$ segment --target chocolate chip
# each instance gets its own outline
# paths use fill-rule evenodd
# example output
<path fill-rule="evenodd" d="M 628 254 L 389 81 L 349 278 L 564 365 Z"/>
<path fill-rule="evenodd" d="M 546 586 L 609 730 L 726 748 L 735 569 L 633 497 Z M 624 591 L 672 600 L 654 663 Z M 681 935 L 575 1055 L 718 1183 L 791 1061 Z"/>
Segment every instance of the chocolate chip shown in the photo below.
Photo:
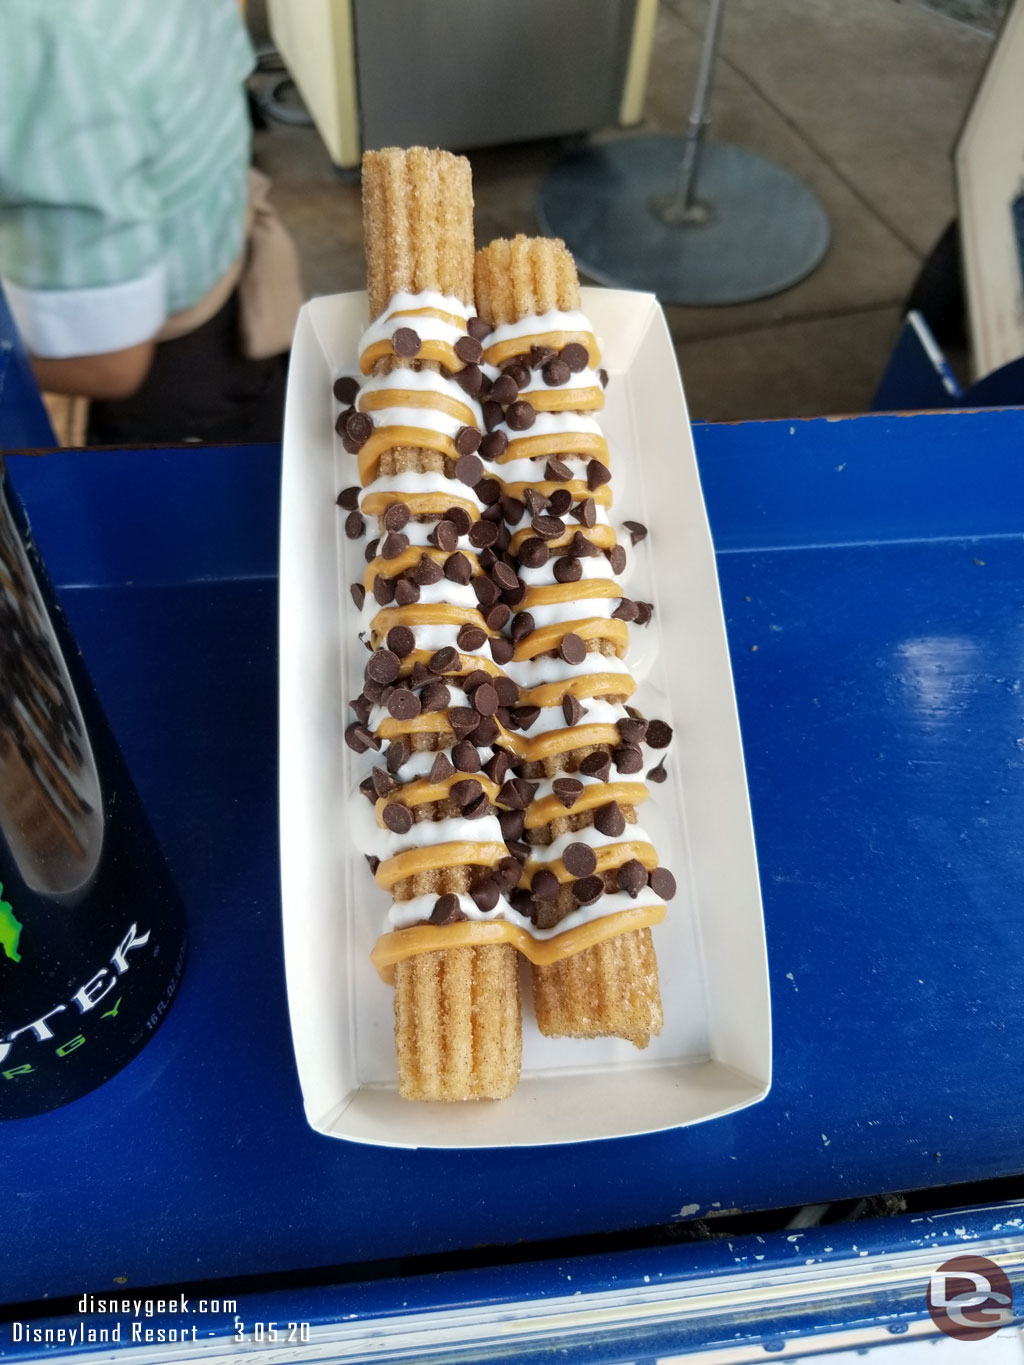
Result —
<path fill-rule="evenodd" d="M 530 369 L 520 361 L 516 360 L 504 366 L 503 373 L 513 380 L 517 387 L 517 391 L 527 387 L 531 379 Z"/>
<path fill-rule="evenodd" d="M 619 867 L 617 875 L 618 890 L 628 893 L 634 900 L 638 894 L 647 884 L 647 872 L 640 860 L 630 859 Z"/>
<path fill-rule="evenodd" d="M 364 681 L 363 696 L 374 705 L 381 704 L 383 694 L 385 689 L 382 684 L 376 683 L 371 680 Z"/>
<path fill-rule="evenodd" d="M 540 345 L 531 347 L 530 356 L 530 366 L 535 369 L 541 368 L 551 360 L 557 357 L 558 352 L 552 347 Z"/>
<path fill-rule="evenodd" d="M 396 558 L 407 550 L 409 546 L 408 536 L 401 532 L 397 533 L 389 532 L 380 546 L 381 557 L 388 559 Z"/>
<path fill-rule="evenodd" d="M 527 843 L 519 841 L 508 841 L 507 845 L 509 854 L 519 861 L 524 866 L 530 856 L 531 851 L 530 847 Z"/>
<path fill-rule="evenodd" d="M 472 565 L 466 555 L 459 551 L 446 558 L 444 565 L 444 575 L 451 581 L 464 586 L 469 584 L 472 576 Z"/>
<path fill-rule="evenodd" d="M 481 441 L 479 452 L 484 458 L 492 461 L 497 459 L 504 454 L 508 446 L 508 438 L 504 432 L 492 430 Z"/>
<path fill-rule="evenodd" d="M 383 685 L 393 682 L 400 675 L 401 667 L 399 657 L 389 649 L 380 649 L 371 655 L 365 670 L 366 676 Z"/>
<path fill-rule="evenodd" d="M 498 537 L 498 527 L 493 521 L 485 520 L 479 520 L 473 524 L 469 534 L 470 544 L 477 548 L 481 549 L 494 544 Z"/>
<path fill-rule="evenodd" d="M 587 368 L 589 364 L 589 352 L 583 344 L 576 342 L 572 342 L 563 347 L 559 353 L 559 359 L 564 362 L 572 373 L 579 373 Z"/>
<path fill-rule="evenodd" d="M 520 522 L 525 514 L 526 510 L 524 503 L 516 498 L 505 495 L 500 498 L 500 506 L 503 518 L 509 525 L 514 526 Z"/>
<path fill-rule="evenodd" d="M 384 806 L 382 813 L 382 820 L 386 827 L 393 832 L 401 835 L 406 833 L 411 829 L 415 819 L 409 808 L 398 802 L 391 802 Z"/>
<path fill-rule="evenodd" d="M 464 507 L 456 504 L 446 510 L 443 519 L 447 521 L 454 527 L 456 534 L 460 537 L 468 534 L 472 524 L 473 519 Z"/>
<path fill-rule="evenodd" d="M 374 427 L 373 421 L 368 414 L 360 412 L 354 412 L 348 419 L 346 423 L 345 432 L 349 439 L 356 445 L 361 447 L 373 433 Z"/>
<path fill-rule="evenodd" d="M 572 506 L 572 494 L 566 489 L 555 489 L 549 497 L 549 510 L 552 515 L 562 519 Z"/>
<path fill-rule="evenodd" d="M 371 778 L 377 797 L 384 798 L 397 790 L 399 785 L 393 775 L 382 768 L 376 766 L 372 771 Z"/>
<path fill-rule="evenodd" d="M 673 875 L 667 868 L 657 867 L 650 874 L 649 881 L 652 891 L 662 900 L 669 901 L 675 896 L 677 889 L 676 881 Z"/>
<path fill-rule="evenodd" d="M 445 925 L 463 921 L 467 918 L 461 907 L 458 895 L 450 892 L 438 898 L 430 915 L 430 923 L 437 925 Z"/>
<path fill-rule="evenodd" d="M 467 364 L 477 364 L 481 361 L 483 352 L 480 340 L 470 334 L 458 338 L 454 345 L 455 354 Z"/>
<path fill-rule="evenodd" d="M 575 881 L 572 885 L 571 890 L 576 901 L 582 905 L 594 904 L 604 893 L 604 882 L 601 876 L 592 875 Z"/>
<path fill-rule="evenodd" d="M 454 445 L 460 455 L 472 454 L 478 450 L 483 435 L 475 426 L 463 426 L 457 432 L 454 439 Z"/>
<path fill-rule="evenodd" d="M 521 585 L 513 568 L 503 561 L 498 560 L 491 570 L 492 580 L 503 590 L 510 591 L 518 589 Z"/>
<path fill-rule="evenodd" d="M 350 585 L 350 591 L 352 598 L 357 610 L 362 610 L 365 600 L 366 594 L 365 587 L 360 583 L 356 582 Z"/>
<path fill-rule="evenodd" d="M 664 759 L 662 759 L 655 767 L 648 771 L 647 778 L 648 782 L 662 783 L 666 780 L 667 776 Z"/>
<path fill-rule="evenodd" d="M 382 517 L 382 523 L 385 530 L 391 532 L 401 532 L 410 519 L 410 509 L 405 503 L 398 501 L 388 505 Z"/>
<path fill-rule="evenodd" d="M 613 801 L 597 811 L 594 817 L 594 826 L 602 833 L 610 837 L 617 838 L 625 832 L 626 822 L 623 812 L 618 803 Z"/>
<path fill-rule="evenodd" d="M 395 601 L 400 606 L 410 606 L 419 601 L 420 591 L 416 583 L 405 577 L 401 577 L 395 581 Z"/>
<path fill-rule="evenodd" d="M 568 693 L 563 698 L 562 705 L 563 715 L 568 726 L 574 726 L 581 720 L 586 713 L 586 709 L 575 695 Z"/>
<path fill-rule="evenodd" d="M 367 724 L 371 710 L 371 699 L 366 696 L 364 691 L 364 693 L 352 700 L 349 704 L 357 720 L 362 723 Z"/>
<path fill-rule="evenodd" d="M 415 638 L 411 629 L 403 625 L 397 625 L 389 630 L 386 637 L 387 649 L 400 659 L 405 657 L 412 652 L 415 647 Z"/>
<path fill-rule="evenodd" d="M 560 884 L 556 875 L 547 869 L 540 869 L 535 873 L 530 886 L 530 893 L 536 900 L 553 900 L 558 897 L 560 890 Z"/>
<path fill-rule="evenodd" d="M 470 893 L 475 903 L 481 911 L 488 912 L 496 907 L 500 898 L 500 890 L 496 881 L 491 878 L 486 878 L 476 883 L 471 889 Z"/>
<path fill-rule="evenodd" d="M 592 458 L 587 465 L 586 475 L 588 487 L 592 491 L 609 482 L 611 478 L 610 470 L 600 461 Z"/>
<path fill-rule="evenodd" d="M 356 510 L 349 513 L 345 522 L 345 534 L 350 539 L 357 539 L 362 536 L 365 530 L 365 522 L 360 512 Z"/>
<path fill-rule="evenodd" d="M 525 828 L 525 813 L 520 810 L 503 810 L 498 812 L 498 819 L 503 838 L 508 844 L 521 838 Z M 518 881 L 518 863 L 516 881 Z"/>
<path fill-rule="evenodd" d="M 537 537 L 529 537 L 522 542 L 519 549 L 519 560 L 524 567 L 534 568 L 542 567 L 548 560 L 550 552 L 544 540 Z"/>
<path fill-rule="evenodd" d="M 452 748 L 452 762 L 456 771 L 473 773 L 480 770 L 480 761 L 476 745 L 468 739 L 462 739 Z M 477 718 L 474 713 L 473 718 L 475 728 Z"/>
<path fill-rule="evenodd" d="M 662 720 L 653 720 L 648 723 L 646 738 L 646 742 L 650 747 L 658 749 L 667 748 L 673 737 L 672 727 Z"/>
<path fill-rule="evenodd" d="M 443 783 L 454 774 L 455 769 L 444 752 L 438 752 L 431 767 L 428 777 L 429 783 L 437 785 Z"/>
<path fill-rule="evenodd" d="M 498 601 L 500 594 L 500 589 L 488 576 L 480 574 L 473 577 L 471 584 L 481 608 L 488 608 Z"/>
<path fill-rule="evenodd" d="M 588 877 L 596 871 L 597 859 L 594 850 L 587 844 L 580 842 L 569 843 L 562 855 L 562 862 L 567 872 L 574 877 Z"/>
<path fill-rule="evenodd" d="M 625 520 L 622 524 L 630 533 L 631 541 L 634 546 L 647 537 L 648 533 L 647 527 L 637 521 Z"/>
<path fill-rule="evenodd" d="M 450 552 L 457 548 L 459 536 L 456 526 L 449 519 L 443 519 L 437 522 L 430 534 L 430 538 L 439 549 Z"/>
<path fill-rule="evenodd" d="M 584 527 L 591 528 L 596 524 L 597 517 L 596 510 L 596 501 L 589 497 L 580 501 L 573 510 L 573 515 Z"/>
<path fill-rule="evenodd" d="M 455 472 L 458 479 L 462 482 L 471 487 L 479 483 L 483 476 L 484 469 L 483 464 L 478 455 L 470 453 L 461 455 L 455 466 Z"/>
<path fill-rule="evenodd" d="M 412 673 L 410 676 L 410 685 L 416 688 L 421 688 L 435 681 L 435 676 L 420 660 L 414 661 Z"/>
<path fill-rule="evenodd" d="M 435 674 L 448 674 L 458 671 L 461 666 L 461 662 L 457 651 L 452 646 L 446 646 L 436 651 L 428 661 L 428 667 Z"/>
<path fill-rule="evenodd" d="M 511 765 L 511 756 L 504 750 L 497 750 L 484 766 L 484 770 L 488 777 L 499 786 L 503 783 Z"/>
<path fill-rule="evenodd" d="M 379 539 L 376 538 L 369 541 L 364 551 L 364 559 L 369 564 L 376 556 L 379 545 Z"/>
<path fill-rule="evenodd" d="M 413 719 L 420 714 L 421 706 L 419 697 L 407 687 L 396 687 L 387 700 L 387 709 L 393 718 L 404 721 Z"/>
<path fill-rule="evenodd" d="M 494 716 L 498 709 L 498 697 L 492 683 L 488 682 L 476 688 L 473 694 L 473 707 L 482 716 Z"/>
<path fill-rule="evenodd" d="M 533 517 L 531 525 L 536 535 L 545 541 L 555 539 L 562 535 L 565 530 L 564 524 L 557 516 L 541 515 Z"/>
<path fill-rule="evenodd" d="M 600 549 L 584 535 L 581 530 L 576 530 L 567 549 L 568 553 L 581 557 L 594 557 L 600 554 Z"/>
<path fill-rule="evenodd" d="M 376 804 L 377 797 L 373 785 L 372 778 L 368 777 L 362 780 L 359 784 L 359 791 L 368 801 L 372 805 Z M 375 873 L 379 864 L 379 859 L 374 858 L 370 855 L 365 855 L 370 866 L 371 873 Z"/>
<path fill-rule="evenodd" d="M 342 444 L 344 449 L 351 454 L 358 454 L 360 447 L 347 436 L 347 434 L 342 436 Z"/>
<path fill-rule="evenodd" d="M 472 777 L 458 781 L 451 786 L 449 794 L 454 802 L 461 808 L 476 800 L 482 794 L 483 790 L 480 781 Z"/>
<path fill-rule="evenodd" d="M 502 635 L 491 636 L 489 646 L 492 658 L 497 665 L 503 666 L 512 660 L 514 653 L 514 649 L 510 641 Z"/>
<path fill-rule="evenodd" d="M 623 745 L 638 746 L 644 741 L 649 724 L 641 718 L 630 717 L 617 720 L 616 727 Z"/>
<path fill-rule="evenodd" d="M 533 426 L 536 418 L 536 413 L 531 403 L 522 399 L 518 399 L 509 406 L 505 414 L 506 425 L 513 431 L 523 431 Z"/>
<path fill-rule="evenodd" d="M 463 740 L 474 731 L 479 721 L 479 715 L 470 707 L 454 707 L 449 710 L 448 716 L 449 722 L 458 740 Z M 456 752 L 458 745 L 453 750 L 453 762 L 456 762 Z"/>
<path fill-rule="evenodd" d="M 351 486 L 341 491 L 338 495 L 336 501 L 336 505 L 340 508 L 350 511 L 358 509 L 358 499 L 361 489 L 357 486 Z"/>
<path fill-rule="evenodd" d="M 635 621 L 637 616 L 637 604 L 630 599 L 624 597 L 620 600 L 611 614 L 613 619 L 620 620 L 627 622 Z"/>
<path fill-rule="evenodd" d="M 519 387 L 510 375 L 503 373 L 493 382 L 489 397 L 494 401 L 506 406 L 513 403 L 518 395 Z"/>
<path fill-rule="evenodd" d="M 354 403 L 360 389 L 360 382 L 352 376 L 341 376 L 334 381 L 333 392 L 336 399 L 347 406 Z"/>
<path fill-rule="evenodd" d="M 392 740 L 388 748 L 386 756 L 386 765 L 389 772 L 395 775 L 408 759 L 411 751 L 410 743 L 405 737 L 399 736 Z"/>
<path fill-rule="evenodd" d="M 572 480 L 573 474 L 571 468 L 561 460 L 551 458 L 545 464 L 545 479 L 550 481 L 565 482 Z"/>
<path fill-rule="evenodd" d="M 523 494 L 523 498 L 531 517 L 540 515 L 547 511 L 549 503 L 548 497 L 533 487 L 526 487 Z"/>
<path fill-rule="evenodd" d="M 607 370 L 603 367 L 598 370 L 598 377 L 601 384 L 602 388 L 607 388 L 609 381 L 609 376 Z"/>
<path fill-rule="evenodd" d="M 540 708 L 533 705 L 515 707 L 511 713 L 518 727 L 524 731 L 528 730 L 536 723 L 540 713 Z"/>
<path fill-rule="evenodd" d="M 572 373 L 568 365 L 560 358 L 556 357 L 545 365 L 542 372 L 544 381 L 548 386 L 560 386 L 568 382 Z"/>
<path fill-rule="evenodd" d="M 490 398 L 482 404 L 482 413 L 485 429 L 488 434 L 493 433 L 503 420 L 504 416 L 502 405 Z"/>
<path fill-rule="evenodd" d="M 392 336 L 392 347 L 396 355 L 407 358 L 413 357 L 419 353 L 422 345 L 421 338 L 415 330 L 409 327 L 399 327 Z"/>
<path fill-rule="evenodd" d="M 606 783 L 609 779 L 611 768 L 611 761 L 607 753 L 602 750 L 595 750 L 582 759 L 579 765 L 579 771 L 583 774 L 595 777 Z"/>
<path fill-rule="evenodd" d="M 497 602 L 487 610 L 484 619 L 489 630 L 496 633 L 502 631 L 507 624 L 511 616 L 511 609 L 505 602 Z"/>
<path fill-rule="evenodd" d="M 514 617 L 511 623 L 511 638 L 513 643 L 518 644 L 535 630 L 535 620 L 529 612 L 521 612 Z"/>
<path fill-rule="evenodd" d="M 525 779 L 515 777 L 510 779 L 503 785 L 499 794 L 499 802 L 508 809 L 517 810 L 525 810 L 530 804 L 536 792 L 536 787 Z"/>
<path fill-rule="evenodd" d="M 474 316 L 469 319 L 467 323 L 467 331 L 470 336 L 478 341 L 483 341 L 490 333 L 493 329 L 490 323 L 478 316 Z"/>
<path fill-rule="evenodd" d="M 579 581 L 582 577 L 582 565 L 580 559 L 570 556 L 565 556 L 556 560 L 553 569 L 555 580 L 561 583 L 569 583 Z"/>
<path fill-rule="evenodd" d="M 454 375 L 455 380 L 465 393 L 474 397 L 479 395 L 483 386 L 484 376 L 479 366 L 474 363 L 466 366 Z"/>
<path fill-rule="evenodd" d="M 381 746 L 381 740 L 370 731 L 367 726 L 358 722 L 353 722 L 345 730 L 345 742 L 357 753 L 363 753 L 370 749 L 379 750 Z"/>
<path fill-rule="evenodd" d="M 514 858 L 508 856 L 501 859 L 495 867 L 492 873 L 502 890 L 509 891 L 517 886 L 521 875 L 521 869 L 518 863 Z M 515 813 L 505 812 L 506 816 Z"/>
<path fill-rule="evenodd" d="M 481 648 L 487 640 L 487 633 L 483 628 L 466 622 L 460 629 L 457 635 L 457 643 L 460 649 L 466 652 L 473 652 Z"/>
<path fill-rule="evenodd" d="M 443 682 L 434 681 L 423 688 L 421 695 L 421 707 L 423 713 L 432 713 L 446 710 L 451 703 L 451 694 L 449 689 Z"/>
<path fill-rule="evenodd" d="M 562 659 L 570 665 L 578 665 L 585 659 L 587 651 L 586 645 L 582 638 L 573 632 L 569 632 L 561 640 L 558 652 Z"/>
<path fill-rule="evenodd" d="M 625 548 L 617 544 L 606 551 L 610 567 L 613 573 L 620 576 L 625 570 L 627 559 Z"/>
<path fill-rule="evenodd" d="M 618 771 L 625 774 L 630 774 L 638 772 L 643 768 L 643 758 L 641 750 L 635 746 L 625 745 L 613 749 L 612 758 Z"/>
<path fill-rule="evenodd" d="M 552 784 L 553 793 L 565 808 L 569 809 L 580 799 L 584 790 L 584 785 L 579 779 L 562 777 L 554 780 Z"/>
<path fill-rule="evenodd" d="M 520 691 L 519 687 L 511 678 L 501 676 L 494 679 L 493 684 L 497 693 L 500 705 L 507 707 L 516 705 L 519 701 Z"/>
<path fill-rule="evenodd" d="M 465 806 L 462 811 L 463 818 L 474 819 L 482 818 L 490 813 L 490 804 L 486 794 L 481 794 L 478 798 Z"/>

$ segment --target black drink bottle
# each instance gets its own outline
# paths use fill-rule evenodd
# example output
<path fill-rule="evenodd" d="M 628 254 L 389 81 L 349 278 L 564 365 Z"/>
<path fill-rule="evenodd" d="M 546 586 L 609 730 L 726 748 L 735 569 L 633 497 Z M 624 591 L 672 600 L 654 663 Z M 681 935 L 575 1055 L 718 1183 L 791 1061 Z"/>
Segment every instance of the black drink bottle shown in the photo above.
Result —
<path fill-rule="evenodd" d="M 108 1080 L 140 1051 L 163 1020 L 179 986 L 186 955 L 186 918 L 168 871 L 18 505 L 6 483 L 0 459 L 0 1119 L 27 1117 L 68 1103 Z"/>

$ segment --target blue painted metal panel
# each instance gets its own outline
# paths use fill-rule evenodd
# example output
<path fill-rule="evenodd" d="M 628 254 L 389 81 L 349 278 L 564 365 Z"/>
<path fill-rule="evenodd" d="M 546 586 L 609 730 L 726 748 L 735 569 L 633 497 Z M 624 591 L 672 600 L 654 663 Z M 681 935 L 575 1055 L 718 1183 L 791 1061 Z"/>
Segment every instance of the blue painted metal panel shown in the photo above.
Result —
<path fill-rule="evenodd" d="M 0 451 L 49 448 L 57 444 L 47 412 L 42 402 L 23 344 L 15 327 L 2 288 L 0 288 Z"/>
<path fill-rule="evenodd" d="M 72 504 L 52 492 L 101 456 L 63 455 L 12 464 L 44 552 L 60 564 L 59 580 L 103 582 L 64 593 L 70 616 L 185 894 L 196 943 L 182 997 L 165 1028 L 131 1068 L 70 1108 L 0 1130 L 0 1188 L 4 1188 L 4 1302 L 112 1289 L 120 1276 L 133 1286 L 339 1264 L 665 1223 L 711 1209 L 778 1205 L 1024 1172 L 1021 1122 L 1024 933 L 1022 852 L 1024 503 L 1019 455 L 1024 413 L 995 413 L 698 428 L 697 435 L 729 626 L 762 873 L 774 1001 L 777 1077 L 769 1099 L 745 1112 L 677 1133 L 552 1151 L 406 1152 L 353 1146 L 313 1135 L 303 1120 L 288 1038 L 281 955 L 276 843 L 275 582 L 264 578 L 171 582 L 192 548 L 164 534 L 159 513 L 181 494 L 171 459 L 125 458 L 117 480 L 80 478 Z M 223 491 L 248 468 L 247 496 L 274 501 L 276 453 L 198 451 L 187 476 L 201 540 L 232 537 L 238 507 Z M 123 567 L 151 538 L 161 546 L 142 587 L 124 587 Z M 263 532 L 239 549 L 244 574 L 257 575 L 266 558 Z M 270 526 L 275 510 L 262 504 L 243 518 L 248 527 Z M 96 573 L 89 559 L 104 527 L 111 542 Z M 197 547 L 202 578 L 217 552 Z M 93 542 L 72 527 L 95 518 Z"/>

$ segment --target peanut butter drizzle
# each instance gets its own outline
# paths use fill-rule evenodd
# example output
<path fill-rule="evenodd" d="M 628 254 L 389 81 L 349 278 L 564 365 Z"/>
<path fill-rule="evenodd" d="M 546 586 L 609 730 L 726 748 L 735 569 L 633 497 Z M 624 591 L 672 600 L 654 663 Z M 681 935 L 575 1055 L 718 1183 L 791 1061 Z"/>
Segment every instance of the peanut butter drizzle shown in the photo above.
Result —
<path fill-rule="evenodd" d="M 453 396 L 433 390 L 407 389 L 397 386 L 392 389 L 375 390 L 357 398 L 358 411 L 371 412 L 392 407 L 415 408 L 443 413 L 461 421 L 466 425 L 475 426 L 478 419 L 468 406 Z M 397 377 L 402 371 L 392 371 Z"/>
<path fill-rule="evenodd" d="M 527 660 L 556 649 L 566 634 L 573 633 L 585 641 L 596 639 L 608 639 L 615 647 L 620 658 L 624 655 L 628 646 L 628 633 L 626 623 L 620 620 L 592 617 L 538 627 L 517 645 L 513 657 L 516 662 Z"/>
<path fill-rule="evenodd" d="M 527 489 L 532 489 L 548 497 L 559 488 L 568 490 L 576 502 L 592 497 L 596 505 L 608 508 L 613 505 L 613 493 L 610 484 L 602 485 L 592 491 L 584 480 L 578 479 L 563 482 L 552 480 L 543 480 L 538 482 L 520 481 L 505 483 L 499 479 L 502 484 L 505 495 L 523 500 L 523 495 Z"/>
<path fill-rule="evenodd" d="M 578 455 L 596 459 L 607 467 L 611 458 L 605 437 L 592 432 L 574 432 L 556 433 L 518 436 L 511 439 L 506 449 L 494 462 L 499 465 L 523 458 L 558 457 Z"/>
<path fill-rule="evenodd" d="M 649 793 L 646 783 L 620 780 L 583 785 L 583 793 L 569 808 L 554 794 L 531 803 L 527 808 L 525 829 L 541 828 L 557 818 L 599 808 L 611 802 L 634 806 L 648 800 Z"/>
<path fill-rule="evenodd" d="M 425 555 L 442 566 L 453 552 L 440 549 L 429 546 L 411 546 L 399 555 L 389 559 L 377 556 L 368 565 L 364 574 L 364 586 L 367 592 L 371 592 L 377 573 L 385 577 L 397 577 L 404 572 L 415 567 Z M 475 553 L 468 549 L 461 551 L 466 557 L 476 573 L 482 572 Z"/>
<path fill-rule="evenodd" d="M 524 395 L 536 411 L 560 412 L 565 411 L 585 412 L 603 410 L 605 403 L 603 390 L 595 385 L 570 389 L 558 387 L 542 390 L 532 390 Z"/>
<path fill-rule="evenodd" d="M 377 612 L 371 623 L 371 632 L 383 638 L 394 625 L 405 625 L 413 628 L 419 625 L 453 625 L 472 624 L 488 631 L 478 607 L 459 607 L 448 603 L 422 604 L 417 603 L 408 606 L 386 607 Z"/>
<path fill-rule="evenodd" d="M 528 588 L 525 596 L 516 610 L 530 610 L 534 607 L 572 601 L 592 599 L 620 599 L 623 595 L 622 589 L 611 579 L 582 579 L 574 582 L 539 585 Z"/>
<path fill-rule="evenodd" d="M 485 841 L 477 843 L 469 841 L 453 841 L 447 843 L 408 849 L 380 863 L 374 876 L 377 884 L 386 890 L 404 878 L 413 876 L 421 872 L 456 866 L 472 866 L 493 867 L 509 854 L 505 842 Z"/>
<path fill-rule="evenodd" d="M 436 451 L 454 460 L 460 458 L 452 439 L 439 432 L 426 428 L 399 425 L 376 428 L 358 451 L 358 465 L 360 481 L 364 488 L 376 478 L 381 458 L 385 452 L 396 447 L 409 447 Z"/>
<path fill-rule="evenodd" d="M 489 364 L 500 366 L 505 360 L 527 356 L 534 346 L 544 346 L 559 351 L 571 343 L 578 343 L 587 348 L 590 368 L 595 369 L 600 365 L 601 356 L 594 333 L 584 331 L 554 331 L 516 337 L 484 347 L 483 359 Z"/>
<path fill-rule="evenodd" d="M 634 859 L 639 860 L 649 872 L 658 866 L 658 856 L 653 846 L 646 841 L 626 840 L 621 842 L 594 848 L 597 863 L 596 874 L 621 867 L 625 863 Z M 528 890 L 533 878 L 539 871 L 547 870 L 553 873 L 560 883 L 571 882 L 576 878 L 566 870 L 561 859 L 550 862 L 544 862 L 530 858 L 524 868 L 520 886 Z"/>
<path fill-rule="evenodd" d="M 612 525 L 598 524 L 590 528 L 569 524 L 561 535 L 546 542 L 549 549 L 560 548 L 570 544 L 577 532 L 581 532 L 585 538 L 602 549 L 610 549 L 618 542 Z M 528 526 L 513 533 L 509 551 L 515 556 L 523 542 L 536 533 Z"/>
<path fill-rule="evenodd" d="M 521 690 L 519 705 L 533 705 L 544 707 L 559 705 L 567 694 L 571 694 L 580 699 L 602 697 L 611 700 L 626 700 L 636 689 L 637 683 L 630 674 L 609 672 L 579 675 Z"/>
<path fill-rule="evenodd" d="M 467 773 L 456 769 L 450 776 L 439 783 L 433 783 L 426 779 L 418 779 L 405 784 L 385 798 L 378 799 L 375 806 L 377 823 L 380 828 L 386 828 L 382 816 L 385 805 L 397 802 L 410 808 L 426 803 L 443 801 L 449 798 L 451 787 L 461 780 L 477 780 L 493 804 L 499 792 L 498 786 L 482 772 Z"/>
<path fill-rule="evenodd" d="M 462 507 L 474 521 L 480 517 L 479 505 L 455 492 L 405 493 L 398 491 L 377 491 L 364 496 L 361 506 L 364 516 L 381 516 L 392 503 L 402 503 L 407 506 L 413 516 L 441 515 L 453 506 Z M 453 480 L 452 484 L 453 490 L 460 486 Z"/>
<path fill-rule="evenodd" d="M 423 341 L 419 353 L 410 359 L 417 361 L 434 361 L 444 366 L 454 373 L 462 370 L 466 365 L 456 354 L 452 345 L 444 341 L 429 339 Z M 384 338 L 373 343 L 362 352 L 359 359 L 360 370 L 364 374 L 369 374 L 378 360 L 395 355 L 390 339 Z"/>

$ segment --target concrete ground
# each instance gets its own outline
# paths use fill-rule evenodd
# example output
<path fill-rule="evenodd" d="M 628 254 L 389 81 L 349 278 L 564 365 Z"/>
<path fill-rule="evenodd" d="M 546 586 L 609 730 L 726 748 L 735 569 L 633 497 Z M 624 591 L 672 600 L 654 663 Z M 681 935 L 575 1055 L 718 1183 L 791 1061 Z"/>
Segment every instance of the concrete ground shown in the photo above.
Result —
<path fill-rule="evenodd" d="M 826 259 L 809 278 L 782 294 L 753 304 L 716 309 L 672 307 L 667 309 L 692 416 L 715 420 L 842 413 L 866 410 L 899 328 L 903 303 L 928 252 L 955 212 L 950 149 L 990 48 L 990 34 L 920 4 L 878 0 L 729 0 L 716 82 L 712 136 L 757 150 L 804 178 L 826 204 L 833 236 Z M 336 173 L 315 130 L 275 124 L 256 138 L 256 162 L 273 177 L 275 202 L 299 244 L 309 292 L 320 295 L 363 286 L 361 217 L 358 184 Z M 541 179 L 565 150 L 555 141 L 473 153 L 479 239 L 538 230 L 534 208 Z M 707 0 L 662 0 L 643 126 L 653 130 L 682 130 L 694 79 Z M 970 17 L 994 22 L 999 0 L 975 0 Z M 261 7 L 250 3 L 250 22 L 257 38 L 263 36 Z"/>

